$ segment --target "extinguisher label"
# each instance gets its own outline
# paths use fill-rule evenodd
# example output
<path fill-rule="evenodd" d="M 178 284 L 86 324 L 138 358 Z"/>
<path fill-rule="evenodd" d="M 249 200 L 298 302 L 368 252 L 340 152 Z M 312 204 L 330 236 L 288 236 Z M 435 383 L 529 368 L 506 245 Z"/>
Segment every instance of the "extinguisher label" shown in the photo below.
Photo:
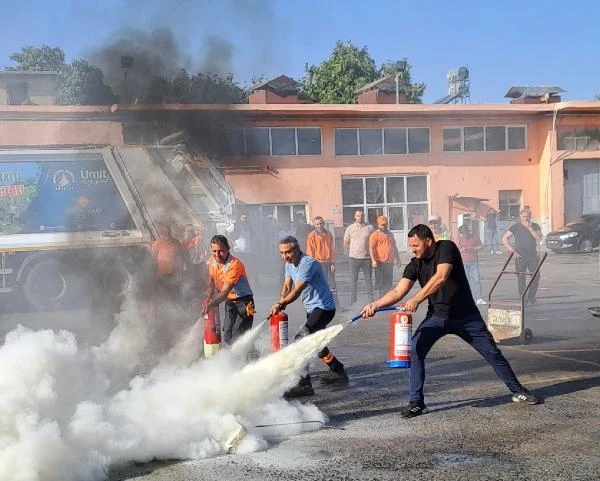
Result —
<path fill-rule="evenodd" d="M 394 326 L 394 355 L 397 357 L 406 357 L 410 358 L 412 331 L 410 324 L 405 324 L 395 323 Z"/>
<path fill-rule="evenodd" d="M 281 321 L 280 323 L 279 321 L 279 335 L 280 347 L 283 347 L 288 345 L 288 322 Z"/>

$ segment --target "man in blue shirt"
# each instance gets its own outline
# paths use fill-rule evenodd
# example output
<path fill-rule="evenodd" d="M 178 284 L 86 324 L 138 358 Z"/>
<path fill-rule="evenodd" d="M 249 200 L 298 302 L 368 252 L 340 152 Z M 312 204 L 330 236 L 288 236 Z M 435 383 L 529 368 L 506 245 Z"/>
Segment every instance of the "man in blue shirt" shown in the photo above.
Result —
<path fill-rule="evenodd" d="M 280 301 L 272 306 L 270 310 L 270 315 L 274 315 L 300 297 L 307 311 L 307 321 L 296 335 L 295 340 L 325 328 L 335 315 L 335 302 L 325 274 L 319 262 L 301 251 L 298 241 L 294 236 L 287 236 L 279 242 L 280 255 L 285 262 L 285 277 L 280 296 Z M 329 367 L 330 371 L 319 380 L 323 383 L 344 385 L 348 384 L 348 377 L 342 363 L 326 347 L 317 355 Z M 297 385 L 284 394 L 287 398 L 313 395 L 314 391 L 312 385 L 310 375 L 307 367 L 306 372 Z"/>

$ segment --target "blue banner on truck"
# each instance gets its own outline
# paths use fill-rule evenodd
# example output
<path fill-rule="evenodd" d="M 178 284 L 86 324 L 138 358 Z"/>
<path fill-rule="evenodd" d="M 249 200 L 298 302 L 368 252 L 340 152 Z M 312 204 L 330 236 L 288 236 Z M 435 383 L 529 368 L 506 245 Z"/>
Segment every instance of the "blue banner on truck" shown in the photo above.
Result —
<path fill-rule="evenodd" d="M 49 153 L 45 154 L 20 155 L 18 159 L 13 156 L 0 156 L 0 235 L 64 232 L 102 231 L 109 230 L 127 230 L 135 228 L 133 220 L 114 182 L 101 154 L 91 155 L 65 155 L 64 160 L 57 154 Z"/>

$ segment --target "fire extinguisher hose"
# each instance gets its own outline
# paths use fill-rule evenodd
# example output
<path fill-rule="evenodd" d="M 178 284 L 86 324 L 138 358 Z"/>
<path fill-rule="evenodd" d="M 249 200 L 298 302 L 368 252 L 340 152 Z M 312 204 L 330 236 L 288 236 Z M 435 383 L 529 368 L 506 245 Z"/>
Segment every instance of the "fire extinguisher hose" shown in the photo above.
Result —
<path fill-rule="evenodd" d="M 402 306 L 391 306 L 387 307 L 379 308 L 375 309 L 375 313 L 379 312 L 390 311 L 405 311 L 404 307 Z M 347 326 L 362 318 L 362 314 L 357 314 L 344 324 L 344 326 Z"/>

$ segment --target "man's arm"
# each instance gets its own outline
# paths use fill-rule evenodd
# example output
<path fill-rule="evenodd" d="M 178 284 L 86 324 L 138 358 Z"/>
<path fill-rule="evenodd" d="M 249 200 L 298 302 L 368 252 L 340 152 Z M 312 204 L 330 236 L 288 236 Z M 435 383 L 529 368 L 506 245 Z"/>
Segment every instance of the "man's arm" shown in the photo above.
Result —
<path fill-rule="evenodd" d="M 371 317 L 375 314 L 375 309 L 391 306 L 403 299 L 412 288 L 415 282 L 413 280 L 403 277 L 393 289 L 388 292 L 382 297 L 364 307 L 361 312 L 364 318 Z"/>
<path fill-rule="evenodd" d="M 409 311 L 415 311 L 421 303 L 431 295 L 438 291 L 446 282 L 454 265 L 447 263 L 437 264 L 435 273 L 423 287 L 410 299 L 405 304 L 405 309 Z"/>
<path fill-rule="evenodd" d="M 344 247 L 347 251 L 349 249 L 350 245 L 350 233 L 349 231 L 351 226 L 348 226 L 345 231 L 343 241 Z"/>
<path fill-rule="evenodd" d="M 316 246 L 315 237 L 313 233 L 312 232 L 307 235 L 306 246 L 306 254 L 312 257 L 315 257 Z"/>
<path fill-rule="evenodd" d="M 509 252 L 512 252 L 518 259 L 520 256 L 509 241 L 510 238 L 513 237 L 513 233 L 509 230 L 507 230 L 502 237 L 502 242 Z"/>
<path fill-rule="evenodd" d="M 284 283 L 281 293 L 279 302 L 270 307 L 270 317 L 276 314 L 280 311 L 284 309 L 289 304 L 295 301 L 300 296 L 303 289 L 308 285 L 306 281 L 302 280 L 299 280 L 292 284 L 292 280 L 291 277 L 286 277 Z"/>
<path fill-rule="evenodd" d="M 206 305 L 206 310 L 208 310 L 219 305 L 222 302 L 226 300 L 228 295 L 234 287 L 234 284 L 229 282 L 225 282 L 221 291 L 213 298 L 208 301 Z"/>
<path fill-rule="evenodd" d="M 529 229 L 531 234 L 535 238 L 538 243 L 542 240 L 542 235 L 540 226 L 536 223 L 532 223 Z"/>

